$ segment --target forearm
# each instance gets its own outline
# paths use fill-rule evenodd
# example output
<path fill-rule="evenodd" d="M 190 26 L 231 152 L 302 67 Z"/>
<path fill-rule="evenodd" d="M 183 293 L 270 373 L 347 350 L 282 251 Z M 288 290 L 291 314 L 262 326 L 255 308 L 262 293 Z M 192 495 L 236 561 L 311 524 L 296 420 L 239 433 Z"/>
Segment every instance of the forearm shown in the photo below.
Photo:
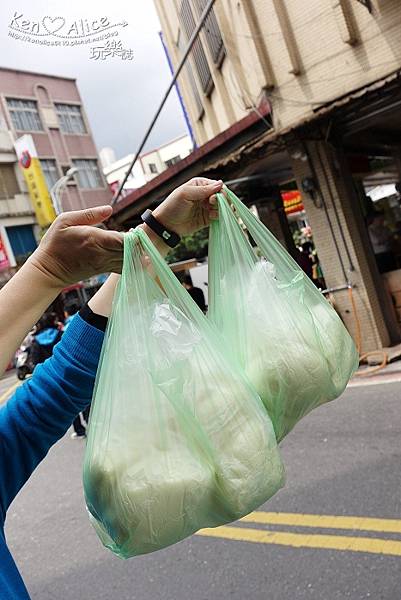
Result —
<path fill-rule="evenodd" d="M 46 309 L 55 299 L 61 291 L 61 287 L 57 285 L 28 260 L 23 266 L 0 291 L 0 375 L 4 372 L 14 353 L 24 338 Z M 90 308 L 99 314 L 110 316 L 113 294 L 119 279 L 118 275 L 113 274 L 99 291 L 90 302 Z M 167 255 L 169 248 L 147 225 L 141 225 L 156 247 L 163 256 Z"/>
<path fill-rule="evenodd" d="M 38 320 L 46 309 L 62 290 L 55 285 L 39 270 L 28 261 L 24 265 L 0 291 L 0 375 L 3 373 L 15 351 L 29 331 Z"/>

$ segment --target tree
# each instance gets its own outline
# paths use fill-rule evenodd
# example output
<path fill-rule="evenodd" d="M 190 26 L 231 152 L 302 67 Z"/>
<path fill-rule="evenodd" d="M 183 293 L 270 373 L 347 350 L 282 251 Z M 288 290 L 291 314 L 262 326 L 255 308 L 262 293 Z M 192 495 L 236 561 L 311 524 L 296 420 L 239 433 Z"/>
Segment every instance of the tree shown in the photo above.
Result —
<path fill-rule="evenodd" d="M 178 245 L 168 254 L 167 261 L 170 263 L 186 260 L 193 258 L 200 259 L 207 256 L 208 248 L 208 243 L 209 229 L 205 228 L 191 234 L 183 237 Z"/>

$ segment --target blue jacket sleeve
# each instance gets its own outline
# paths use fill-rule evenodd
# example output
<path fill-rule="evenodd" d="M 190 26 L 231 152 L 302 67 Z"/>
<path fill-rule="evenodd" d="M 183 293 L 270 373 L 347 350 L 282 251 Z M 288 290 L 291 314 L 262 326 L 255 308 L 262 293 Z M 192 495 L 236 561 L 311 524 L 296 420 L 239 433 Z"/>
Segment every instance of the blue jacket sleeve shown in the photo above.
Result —
<path fill-rule="evenodd" d="M 78 314 L 71 323 L 60 342 L 55 347 L 53 356 L 41 365 L 37 366 L 31 379 L 18 388 L 13 396 L 0 410 L 0 510 L 3 523 L 9 505 L 39 463 L 46 455 L 51 446 L 63 436 L 78 413 L 82 411 L 91 401 L 97 367 L 99 360 L 104 333 L 85 322 Z"/>

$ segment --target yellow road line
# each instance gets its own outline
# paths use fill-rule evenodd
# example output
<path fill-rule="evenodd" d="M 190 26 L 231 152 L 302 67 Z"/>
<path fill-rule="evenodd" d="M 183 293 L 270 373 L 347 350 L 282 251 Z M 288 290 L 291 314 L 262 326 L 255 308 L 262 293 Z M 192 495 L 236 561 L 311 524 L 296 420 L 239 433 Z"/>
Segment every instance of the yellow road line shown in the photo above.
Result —
<path fill-rule="evenodd" d="M 244 522 L 263 524 L 284 525 L 302 527 L 328 528 L 333 529 L 353 530 L 372 531 L 394 533 L 401 533 L 401 520 L 391 519 L 345 516 L 316 515 L 312 514 L 264 512 L 256 511 L 240 519 Z"/>
<path fill-rule="evenodd" d="M 335 550 L 370 553 L 397 556 L 401 556 L 401 541 L 389 540 L 374 538 L 313 534 L 309 535 L 276 531 L 274 532 L 241 527 L 222 526 L 218 528 L 213 528 L 200 530 L 196 535 L 239 541 L 287 546 L 298 548 L 329 549 Z"/>
<path fill-rule="evenodd" d="M 0 405 L 7 400 L 12 393 L 20 386 L 22 382 L 21 381 L 17 381 L 17 382 L 9 387 L 0 397 Z"/>

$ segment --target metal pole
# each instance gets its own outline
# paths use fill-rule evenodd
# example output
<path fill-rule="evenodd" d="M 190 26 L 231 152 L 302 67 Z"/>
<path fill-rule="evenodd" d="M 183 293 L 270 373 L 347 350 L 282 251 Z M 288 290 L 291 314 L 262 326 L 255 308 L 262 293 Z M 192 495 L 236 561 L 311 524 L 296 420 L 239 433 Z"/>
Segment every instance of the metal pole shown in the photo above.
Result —
<path fill-rule="evenodd" d="M 116 203 L 120 196 L 126 182 L 137 160 L 145 145 L 154 126 L 181 71 L 185 63 L 203 25 L 215 2 L 215 0 L 209 0 L 202 13 L 199 21 L 191 36 L 185 51 L 174 75 L 154 116 L 128 169 L 125 176 L 111 202 L 112 207 Z"/>
<path fill-rule="evenodd" d="M 64 189 L 68 182 L 78 171 L 77 167 L 73 167 L 68 170 L 66 174 L 59 179 L 55 183 L 50 190 L 50 194 L 55 211 L 57 216 L 63 212 L 63 209 L 61 201 L 61 196 Z"/>
<path fill-rule="evenodd" d="M 343 285 L 334 287 L 333 287 L 322 290 L 321 291 L 322 294 L 338 292 L 339 291 L 343 291 L 348 289 L 352 289 L 356 288 L 356 285 L 346 284 Z"/>
<path fill-rule="evenodd" d="M 50 190 L 50 194 L 55 212 L 57 216 L 62 212 L 61 204 L 60 199 L 60 189 L 62 189 L 66 178 L 64 176 L 58 180 L 52 187 Z"/>

